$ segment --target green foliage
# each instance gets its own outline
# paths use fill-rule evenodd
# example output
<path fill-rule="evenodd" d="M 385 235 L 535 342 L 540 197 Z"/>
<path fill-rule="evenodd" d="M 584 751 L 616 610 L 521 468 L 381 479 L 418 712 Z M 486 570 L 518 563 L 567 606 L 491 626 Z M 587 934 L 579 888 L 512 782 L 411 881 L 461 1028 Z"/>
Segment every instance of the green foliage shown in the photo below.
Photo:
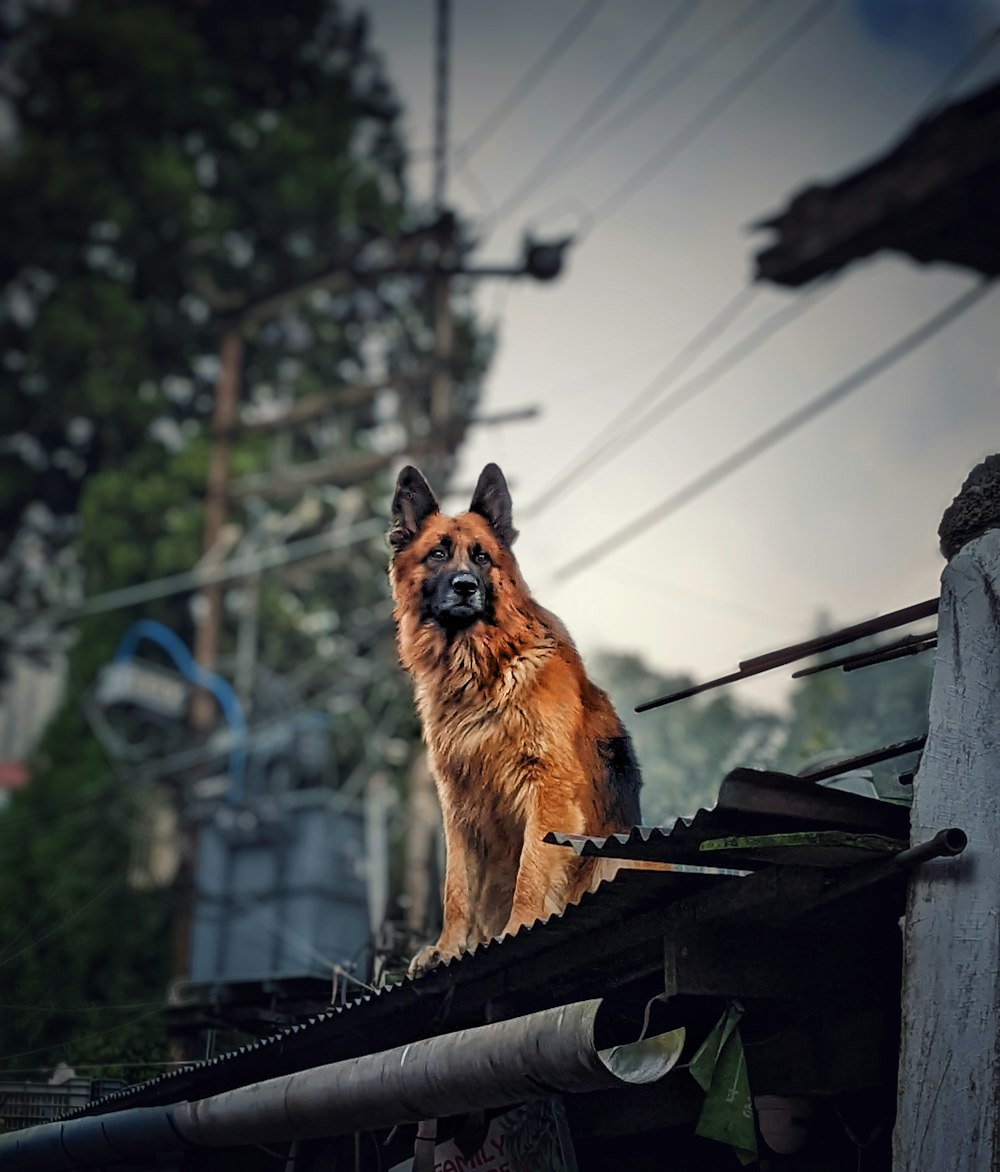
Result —
<path fill-rule="evenodd" d="M 27 620 L 65 596 L 62 583 L 83 574 L 87 596 L 190 569 L 199 557 L 218 346 L 228 315 L 250 301 L 296 287 L 367 245 L 397 238 L 413 221 L 403 188 L 397 105 L 363 22 L 326 0 L 221 5 L 185 0 L 78 0 L 72 6 L 15 6 L 0 16 L 0 33 L 13 38 L 7 60 L 15 138 L 0 148 L 0 197 L 6 224 L 0 239 L 0 576 L 0 648 L 28 640 Z M 137 1010 L 131 1023 L 106 1006 L 158 1000 L 167 984 L 169 895 L 136 892 L 126 882 L 130 799 L 103 759 L 80 713 L 79 701 L 133 619 L 160 618 L 191 643 L 190 595 L 179 595 L 134 610 L 89 618 L 77 626 L 65 704 L 32 761 L 32 782 L 0 816 L 0 989 L 14 1009 L 0 1013 L 0 1066 L 154 1061 L 163 1056 L 162 1016 Z M 301 677 L 334 713 L 336 775 L 343 779 L 392 747 L 415 731 L 408 687 L 394 663 L 382 541 L 368 542 L 260 580 L 260 658 L 274 672 Z M 295 297 L 244 329 L 243 423 L 279 412 L 305 396 L 404 372 L 410 379 L 394 416 L 419 437 L 429 431 L 429 293 L 419 280 L 401 279 L 381 287 Z M 358 395 L 288 437 L 281 452 L 263 435 L 237 437 L 230 457 L 233 478 L 262 472 L 276 459 L 300 463 L 390 449 L 383 398 Z M 346 488 L 319 485 L 301 494 L 302 517 L 282 529 L 294 502 L 234 504 L 227 529 L 251 549 L 354 524 L 383 512 L 391 488 L 385 471 Z M 456 320 L 456 443 L 475 404 L 490 348 L 469 312 Z M 234 648 L 240 587 L 227 588 L 222 654 Z"/>
<path fill-rule="evenodd" d="M 700 807 L 712 807 L 722 776 L 736 765 L 759 764 L 765 759 L 782 724 L 777 714 L 742 704 L 728 692 L 711 694 L 644 714 L 631 711 L 637 703 L 689 686 L 694 681 L 688 676 L 663 674 L 648 666 L 639 655 L 604 652 L 598 656 L 594 665 L 595 680 L 607 689 L 634 742 L 643 777 L 642 813 L 645 824 L 668 823 L 677 817 L 691 815 Z"/>
<path fill-rule="evenodd" d="M 17 795 L 0 818 L 0 983 L 4 1005 L 0 1017 L 0 1069 L 50 1068 L 60 1061 L 111 1065 L 92 1072 L 93 1077 L 134 1077 L 135 1071 L 117 1064 L 155 1062 L 166 1058 L 161 1013 L 167 957 L 167 905 L 162 896 L 137 892 L 126 882 L 130 851 L 127 802 L 76 708 L 68 707 L 55 719 L 36 753 L 32 783 Z"/>
<path fill-rule="evenodd" d="M 639 656 L 605 652 L 596 657 L 594 677 L 609 691 L 633 739 L 643 775 L 642 808 L 645 823 L 665 822 L 713 805 L 723 776 L 734 767 L 772 768 L 791 773 L 801 772 L 821 759 L 830 763 L 921 734 L 926 730 L 932 659 L 929 655 L 915 656 L 847 674 L 835 669 L 797 680 L 784 711 L 769 711 L 740 701 L 736 687 L 710 693 L 642 714 L 632 712 L 634 704 L 682 689 L 695 682 L 688 676 L 663 674 L 651 668 Z M 870 768 L 882 794 L 891 792 L 899 773 L 914 763 L 904 756 Z M 869 644 L 859 643 L 851 649 L 861 651 Z M 822 658 L 842 655 L 842 650 Z"/>

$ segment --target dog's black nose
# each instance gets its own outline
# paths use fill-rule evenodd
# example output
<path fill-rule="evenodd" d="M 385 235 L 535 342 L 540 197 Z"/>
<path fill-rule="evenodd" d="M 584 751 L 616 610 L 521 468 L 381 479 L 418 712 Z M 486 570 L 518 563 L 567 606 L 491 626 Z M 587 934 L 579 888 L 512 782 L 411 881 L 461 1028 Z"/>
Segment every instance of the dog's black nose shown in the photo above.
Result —
<path fill-rule="evenodd" d="M 458 595 L 462 597 L 470 597 L 476 593 L 480 588 L 480 584 L 478 580 L 473 574 L 466 572 L 458 572 L 452 578 L 450 584 L 452 590 Z"/>

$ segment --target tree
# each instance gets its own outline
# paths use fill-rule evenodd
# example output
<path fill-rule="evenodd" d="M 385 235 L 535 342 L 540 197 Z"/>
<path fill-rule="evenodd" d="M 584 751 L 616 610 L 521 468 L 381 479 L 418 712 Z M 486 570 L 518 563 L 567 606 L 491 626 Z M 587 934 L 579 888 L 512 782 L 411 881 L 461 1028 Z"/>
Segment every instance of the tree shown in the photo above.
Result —
<path fill-rule="evenodd" d="M 724 775 L 735 767 L 773 769 L 795 774 L 821 762 L 827 764 L 920 735 L 926 730 L 932 659 L 922 654 L 847 673 L 836 669 L 801 678 L 794 686 L 785 710 L 771 711 L 742 703 L 732 689 L 707 694 L 640 715 L 631 711 L 636 703 L 683 689 L 695 682 L 687 675 L 660 673 L 635 654 L 601 652 L 595 659 L 594 676 L 610 693 L 635 745 L 643 775 L 642 810 L 645 824 L 669 824 L 676 816 L 693 814 L 698 807 L 713 807 Z M 906 802 L 909 791 L 897 784 L 898 774 L 916 763 L 913 754 L 870 767 L 880 795 Z M 831 630 L 830 623 L 822 617 L 817 622 L 817 633 Z M 875 645 L 871 639 L 852 646 L 858 653 Z M 843 655 L 842 649 L 817 658 L 819 662 Z"/>
<path fill-rule="evenodd" d="M 595 679 L 608 690 L 634 742 L 643 777 L 642 813 L 645 824 L 670 824 L 676 817 L 693 815 L 699 807 L 712 807 L 724 774 L 738 765 L 763 766 L 770 762 L 776 740 L 781 736 L 781 720 L 778 714 L 743 704 L 727 692 L 697 698 L 639 715 L 632 710 L 636 703 L 688 687 L 694 682 L 689 676 L 661 673 L 633 654 L 603 652 L 597 656 L 594 666 Z"/>
<path fill-rule="evenodd" d="M 245 343 L 244 395 L 233 461 L 236 491 L 224 537 L 249 547 L 347 526 L 383 513 L 393 452 L 428 429 L 431 334 L 429 283 L 413 277 L 363 283 L 316 279 L 346 266 L 376 268 L 420 221 L 405 199 L 398 107 L 363 21 L 326 0 L 252 1 L 233 8 L 190 0 L 78 0 L 73 6 L 9 6 L 2 17 L 8 46 L 7 107 L 15 132 L 0 154 L 0 194 L 7 229 L 0 238 L 0 433 L 6 435 L 0 492 L 0 644 L 43 652 L 53 633 L 38 617 L 79 598 L 192 567 L 199 555 L 213 397 L 221 332 L 238 319 Z M 67 1011 L 0 1018 L 0 1056 L 46 1047 L 35 1062 L 91 1056 L 94 1019 L 79 1005 L 159 998 L 165 981 L 162 896 L 136 893 L 80 908 L 127 859 L 129 803 L 79 717 L 78 703 L 133 613 L 94 617 L 76 625 L 65 708 L 40 746 L 29 787 L 0 818 L 0 924 L 22 943 L 8 953 L 5 985 L 11 1003 L 65 1005 Z M 406 684 L 388 669 L 392 655 L 382 541 L 376 538 L 261 582 L 262 655 L 274 669 L 340 680 L 334 747 L 342 776 L 412 721 Z M 453 450 L 475 403 L 490 344 L 460 305 L 454 361 Z M 290 497 L 275 489 L 275 465 L 319 463 L 335 471 Z M 144 607 L 190 641 L 189 594 Z M 155 1015 L 136 1022 L 135 1060 L 158 1055 L 163 1032 Z M 274 440 L 266 432 L 275 418 L 318 400 Z M 224 638 L 232 641 L 241 595 L 228 590 Z"/>

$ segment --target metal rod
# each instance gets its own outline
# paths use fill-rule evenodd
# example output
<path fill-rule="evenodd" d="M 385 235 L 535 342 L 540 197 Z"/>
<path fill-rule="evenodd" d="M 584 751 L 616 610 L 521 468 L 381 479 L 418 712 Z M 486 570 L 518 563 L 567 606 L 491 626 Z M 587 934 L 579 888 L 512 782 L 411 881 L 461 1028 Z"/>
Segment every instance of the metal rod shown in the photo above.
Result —
<path fill-rule="evenodd" d="M 799 776 L 802 781 L 816 782 L 867 765 L 876 763 L 921 750 L 927 741 L 926 734 L 843 760 Z"/>
<path fill-rule="evenodd" d="M 859 656 L 855 661 L 844 666 L 843 671 L 849 672 L 880 664 L 908 656 L 919 654 L 925 651 L 936 649 L 938 636 L 934 635 L 923 641 L 906 648 L 899 648 L 866 656 Z"/>
<path fill-rule="evenodd" d="M 931 839 L 908 848 L 882 862 L 855 867 L 842 879 L 833 883 L 824 894 L 819 903 L 825 904 L 855 893 L 877 883 L 894 877 L 918 865 L 939 857 L 955 857 L 964 851 L 968 842 L 966 833 L 956 826 L 939 831 Z"/>
<path fill-rule="evenodd" d="M 796 671 L 792 675 L 793 679 L 802 678 L 840 667 L 847 671 L 873 665 L 906 655 L 916 654 L 935 646 L 938 634 L 934 631 L 907 636 L 897 641 L 885 644 L 877 648 L 831 660 Z"/>
<path fill-rule="evenodd" d="M 740 670 L 746 672 L 780 666 L 822 651 L 845 645 L 867 636 L 880 633 L 925 618 L 936 616 L 938 611 L 939 597 L 935 598 L 871 619 L 786 647 L 740 662 Z"/>
<path fill-rule="evenodd" d="M 823 651 L 842 646 L 861 638 L 936 615 L 939 599 L 935 598 L 870 620 L 741 662 L 737 671 L 636 705 L 634 710 L 639 713 L 667 705 L 713 689 L 751 677 Z"/>
<path fill-rule="evenodd" d="M 897 870 L 906 869 L 937 857 L 955 857 L 964 851 L 968 843 L 967 834 L 960 828 L 952 827 L 941 830 L 931 839 L 925 842 L 911 847 L 897 854 L 891 861 Z"/>

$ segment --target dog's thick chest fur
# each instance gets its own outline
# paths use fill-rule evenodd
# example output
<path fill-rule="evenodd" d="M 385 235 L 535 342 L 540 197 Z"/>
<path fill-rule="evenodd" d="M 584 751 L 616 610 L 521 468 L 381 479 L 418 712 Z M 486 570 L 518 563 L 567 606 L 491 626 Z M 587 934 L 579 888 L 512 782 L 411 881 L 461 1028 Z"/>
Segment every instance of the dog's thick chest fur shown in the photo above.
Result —
<path fill-rule="evenodd" d="M 606 866 L 543 842 L 549 830 L 605 835 L 638 822 L 638 772 L 627 737 L 606 695 L 589 681 L 573 643 L 559 621 L 533 601 L 509 547 L 514 537 L 508 492 L 500 470 L 491 464 L 482 474 L 468 514 L 442 517 L 427 484 L 415 469 L 404 469 L 398 481 L 389 540 L 395 551 L 390 566 L 400 660 L 414 678 L 416 700 L 442 810 L 446 850 L 444 929 L 437 946 L 414 960 L 418 967 L 562 910 L 600 880 Z"/>

